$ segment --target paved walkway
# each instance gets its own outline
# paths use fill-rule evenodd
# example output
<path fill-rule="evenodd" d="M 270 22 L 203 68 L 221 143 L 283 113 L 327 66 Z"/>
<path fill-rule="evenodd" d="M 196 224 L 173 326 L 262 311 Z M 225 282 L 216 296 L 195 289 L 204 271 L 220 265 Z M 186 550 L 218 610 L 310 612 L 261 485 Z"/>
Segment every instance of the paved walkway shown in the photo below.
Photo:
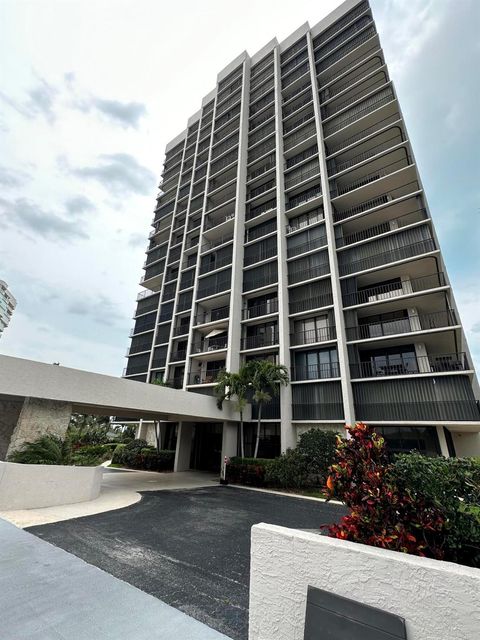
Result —
<path fill-rule="evenodd" d="M 123 637 L 132 640 L 229 640 L 225 636 L 157 599 L 87 563 L 77 557 L 34 536 L 0 519 L 0 608 L 1 612 L 0 637 L 4 640 L 116 640 Z"/>
<path fill-rule="evenodd" d="M 218 484 L 218 476 L 203 472 L 191 471 L 172 473 L 161 473 L 111 469 L 105 468 L 100 496 L 95 500 L 67 505 L 63 505 L 38 509 L 0 511 L 0 517 L 5 519 L 22 528 L 61 521 L 123 508 L 139 502 L 141 498 L 140 492 L 179 489 L 190 489 L 202 487 L 209 487 Z"/>
<path fill-rule="evenodd" d="M 35 527 L 31 531 L 36 535 L 66 550 L 171 605 L 235 640 L 246 640 L 248 623 L 250 539 L 252 525 L 261 522 L 318 531 L 321 524 L 336 521 L 346 511 L 342 506 L 321 502 L 218 485 L 213 487 L 185 490 L 144 492 L 142 501 L 127 508 L 78 519 Z M 177 640 L 190 640 L 188 636 L 179 635 Z"/>

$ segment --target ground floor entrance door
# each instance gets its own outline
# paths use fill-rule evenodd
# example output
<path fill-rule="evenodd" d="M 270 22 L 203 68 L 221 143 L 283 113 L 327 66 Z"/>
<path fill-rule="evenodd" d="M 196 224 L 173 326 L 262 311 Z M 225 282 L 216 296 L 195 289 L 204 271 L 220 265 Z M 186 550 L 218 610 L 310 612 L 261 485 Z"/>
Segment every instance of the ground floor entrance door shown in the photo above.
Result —
<path fill-rule="evenodd" d="M 223 430 L 223 423 L 196 423 L 194 427 L 194 433 L 190 468 L 194 469 L 215 472 L 219 472 L 221 467 L 222 438 Z"/>

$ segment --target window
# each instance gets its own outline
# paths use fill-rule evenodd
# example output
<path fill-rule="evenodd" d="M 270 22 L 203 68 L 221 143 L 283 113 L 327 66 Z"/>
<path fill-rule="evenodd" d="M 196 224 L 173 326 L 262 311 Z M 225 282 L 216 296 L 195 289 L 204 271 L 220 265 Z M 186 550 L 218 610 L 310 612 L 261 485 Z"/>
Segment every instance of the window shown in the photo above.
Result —
<path fill-rule="evenodd" d="M 329 349 L 301 352 L 295 353 L 295 379 L 300 380 L 317 379 L 337 377 L 340 375 L 337 350 L 335 349 Z"/>
<path fill-rule="evenodd" d="M 329 318 L 327 314 L 325 314 L 297 321 L 294 324 L 294 344 L 309 344 L 329 340 L 334 338 L 333 332 L 331 331 L 332 327 L 329 326 Z"/>

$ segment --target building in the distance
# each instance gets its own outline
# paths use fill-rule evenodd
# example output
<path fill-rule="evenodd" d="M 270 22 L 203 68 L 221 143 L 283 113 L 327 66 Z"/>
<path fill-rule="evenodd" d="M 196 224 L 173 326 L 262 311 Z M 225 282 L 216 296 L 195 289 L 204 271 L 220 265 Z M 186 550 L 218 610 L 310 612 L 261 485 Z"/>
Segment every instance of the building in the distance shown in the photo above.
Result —
<path fill-rule="evenodd" d="M 15 298 L 9 290 L 6 282 L 0 279 L 0 337 L 1 337 L 3 330 L 8 326 L 9 322 L 17 303 Z"/>
<path fill-rule="evenodd" d="M 388 71 L 370 6 L 367 1 L 349 0 L 312 28 L 306 23 L 280 44 L 274 39 L 252 57 L 245 52 L 219 73 L 216 88 L 202 100 L 202 107 L 189 119 L 186 130 L 169 143 L 141 283 L 145 289 L 138 297 L 125 377 L 147 383 L 161 377 L 175 387 L 210 395 L 219 370 L 235 371 L 248 359 L 266 358 L 288 366 L 292 382 L 268 408 L 263 425 L 260 455 L 269 457 L 295 444 L 298 433 L 312 426 L 340 430 L 343 424 L 363 420 L 378 427 L 394 450 L 418 449 L 429 454 L 480 454 L 480 418 L 476 377 L 397 96 Z M 197 424 L 181 440 L 181 447 L 192 447 L 191 465 L 201 467 L 218 460 L 222 444 L 222 425 Z M 247 453 L 254 440 L 254 422 L 246 427 Z"/>

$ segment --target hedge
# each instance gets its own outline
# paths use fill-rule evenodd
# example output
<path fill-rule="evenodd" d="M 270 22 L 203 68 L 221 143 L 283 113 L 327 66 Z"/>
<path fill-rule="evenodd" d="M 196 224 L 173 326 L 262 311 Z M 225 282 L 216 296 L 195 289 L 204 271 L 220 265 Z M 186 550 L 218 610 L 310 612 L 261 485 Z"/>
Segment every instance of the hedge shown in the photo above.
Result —
<path fill-rule="evenodd" d="M 175 455 L 175 451 L 169 450 L 161 450 L 158 453 L 154 447 L 142 446 L 144 442 L 136 440 L 136 446 L 131 447 L 132 443 L 126 445 L 122 444 L 117 445 L 112 458 L 112 463 L 117 464 L 134 469 L 154 471 L 169 471 L 173 470 Z"/>
<path fill-rule="evenodd" d="M 260 487 L 265 486 L 265 475 L 266 469 L 271 463 L 272 459 L 232 457 L 226 469 L 226 477 L 227 481 L 236 484 L 240 484 Z"/>

